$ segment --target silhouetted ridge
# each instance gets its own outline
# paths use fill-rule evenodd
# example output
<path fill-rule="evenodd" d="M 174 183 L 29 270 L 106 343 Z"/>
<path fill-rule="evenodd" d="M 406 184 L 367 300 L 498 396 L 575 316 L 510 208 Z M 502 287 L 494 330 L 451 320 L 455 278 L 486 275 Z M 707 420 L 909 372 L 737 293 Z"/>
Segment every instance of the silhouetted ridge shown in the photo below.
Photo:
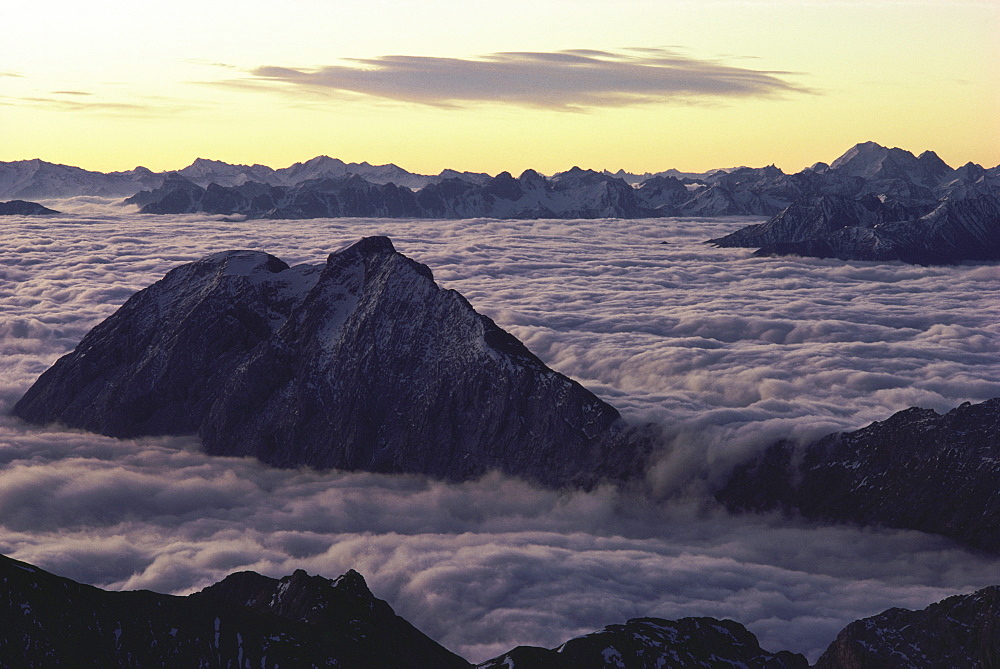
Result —
<path fill-rule="evenodd" d="M 436 643 L 394 613 L 390 605 L 372 595 L 361 576 L 352 570 L 334 581 L 299 571 L 278 581 L 252 572 L 241 572 L 186 598 L 147 592 L 107 592 L 47 573 L 36 567 L 0 556 L 0 578 L 4 585 L 0 598 L 0 665 L 7 667 L 52 666 L 93 667 L 298 667 L 331 666 L 364 669 L 371 667 L 422 669 L 427 666 L 460 669 L 470 664 Z"/>

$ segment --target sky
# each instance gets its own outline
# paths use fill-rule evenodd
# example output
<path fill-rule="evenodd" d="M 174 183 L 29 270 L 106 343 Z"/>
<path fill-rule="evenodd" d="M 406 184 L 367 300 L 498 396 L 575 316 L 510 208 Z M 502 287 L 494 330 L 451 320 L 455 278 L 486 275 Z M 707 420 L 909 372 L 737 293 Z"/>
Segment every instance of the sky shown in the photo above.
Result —
<path fill-rule="evenodd" d="M 745 623 L 767 650 L 794 650 L 816 658 L 845 624 L 893 606 L 916 607 L 996 583 L 996 560 L 918 532 L 815 525 L 769 516 L 729 516 L 716 507 L 707 492 L 739 461 L 780 437 L 806 438 L 859 427 L 913 405 L 943 410 L 1000 396 L 1000 326 L 995 319 L 1000 266 L 929 267 L 802 258 L 753 258 L 749 249 L 720 249 L 703 244 L 748 222 L 740 219 L 414 221 L 377 219 L 235 220 L 231 217 L 135 215 L 93 198 L 78 198 L 55 206 L 75 213 L 44 217 L 5 216 L 0 265 L 0 552 L 76 580 L 109 588 L 188 593 L 246 568 L 278 578 L 300 568 L 332 579 L 353 567 L 401 615 L 450 649 L 478 662 L 525 643 L 547 647 L 632 617 L 717 616 Z M 497 475 L 453 485 L 416 476 L 274 469 L 249 459 L 207 456 L 193 437 L 118 440 L 74 430 L 24 425 L 7 414 L 35 378 L 134 293 L 179 265 L 225 248 L 270 251 L 290 264 L 324 262 L 331 251 L 372 234 L 388 234 L 399 251 L 428 266 L 441 287 L 457 290 L 553 368 L 578 380 L 633 421 L 657 423 L 666 437 L 644 479 L 623 490 L 553 491 Z"/>
<path fill-rule="evenodd" d="M 102 171 L 130 169 L 140 164 L 155 170 L 180 169 L 198 157 L 279 168 L 323 154 L 351 162 L 394 163 L 413 172 L 435 174 L 446 168 L 494 173 L 532 168 L 549 174 L 576 166 L 636 172 L 775 164 L 791 173 L 819 161 L 830 162 L 856 143 L 869 140 L 918 152 L 933 150 L 954 167 L 972 161 L 989 167 L 1000 163 L 1000 3 L 990 0 L 515 0 L 500 3 L 477 0 L 282 0 L 149 0 L 35 0 L 4 8 L 5 38 L 0 44 L 0 161 L 37 158 Z"/>

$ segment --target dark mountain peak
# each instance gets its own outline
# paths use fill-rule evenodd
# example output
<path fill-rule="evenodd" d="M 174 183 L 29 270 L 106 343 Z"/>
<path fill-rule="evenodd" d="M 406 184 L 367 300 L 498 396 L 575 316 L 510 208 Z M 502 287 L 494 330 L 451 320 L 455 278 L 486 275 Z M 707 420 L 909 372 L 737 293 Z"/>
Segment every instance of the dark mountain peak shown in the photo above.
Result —
<path fill-rule="evenodd" d="M 369 589 L 363 576 L 352 569 L 333 580 L 317 575 L 311 575 L 301 569 L 296 569 L 292 574 L 276 579 L 248 571 L 231 574 L 221 581 L 202 590 L 199 596 L 226 601 L 260 611 L 274 613 L 288 619 L 315 623 L 331 616 L 338 618 L 341 623 L 354 621 L 360 616 L 368 618 L 376 605 L 385 606 L 384 602 L 376 599 Z"/>
<path fill-rule="evenodd" d="M 981 166 L 971 161 L 955 170 L 957 178 L 967 182 L 974 182 L 980 179 L 987 174 L 987 170 Z"/>
<path fill-rule="evenodd" d="M 479 665 L 479 669 L 498 669 L 514 667 L 518 669 L 567 669 L 607 667 L 756 667 L 774 669 L 807 669 L 809 665 L 804 656 L 784 651 L 773 653 L 761 649 L 756 637 L 743 626 L 731 620 L 689 617 L 676 620 L 653 618 L 636 618 L 621 624 L 610 625 L 593 633 L 567 641 L 555 649 L 522 646 Z"/>
<path fill-rule="evenodd" d="M 418 276 L 428 280 L 434 289 L 438 289 L 430 268 L 397 252 L 389 238 L 385 236 L 369 236 L 329 255 L 327 263 L 320 278 L 320 283 L 336 291 L 340 290 L 341 283 L 351 283 L 350 273 L 358 271 L 362 266 L 366 274 L 364 282 L 372 282 L 378 272 L 399 275 L 398 279 L 404 282 L 413 281 Z"/>
<path fill-rule="evenodd" d="M 992 586 L 970 594 L 953 596 L 917 611 L 900 608 L 891 608 L 877 615 L 852 622 L 839 633 L 836 639 L 817 661 L 815 669 L 838 669 L 846 667 L 996 667 L 1000 653 L 1000 586 Z"/>
<path fill-rule="evenodd" d="M 252 456 L 274 465 L 422 473 L 453 480 L 469 479 L 494 469 L 553 485 L 583 484 L 632 476 L 641 468 L 649 441 L 626 430 L 617 411 L 574 382 L 547 367 L 515 338 L 479 313 L 457 292 L 438 287 L 427 267 L 397 252 L 386 237 L 368 237 L 330 255 L 325 265 L 291 267 L 269 254 L 253 251 L 221 252 L 172 270 L 165 278 L 135 295 L 46 372 L 14 407 L 15 415 L 32 422 L 56 422 L 119 437 L 198 432 L 209 454 Z"/>
<path fill-rule="evenodd" d="M 214 166 L 229 165 L 221 161 L 196 157 L 189 167 L 210 166 Z"/>
<path fill-rule="evenodd" d="M 509 172 L 504 171 L 498 174 L 486 184 L 486 191 L 495 196 L 509 200 L 517 200 L 523 196 L 523 190 L 520 181 L 516 180 Z"/>
<path fill-rule="evenodd" d="M 366 255 L 381 253 L 395 253 L 396 250 L 388 236 L 369 236 L 351 244 L 344 248 L 331 254 L 331 257 L 338 254 L 355 253 Z"/>
<path fill-rule="evenodd" d="M 46 207 L 38 203 L 21 200 L 12 200 L 7 202 L 0 202 L 0 215 L 45 215 L 58 214 L 59 212 Z"/>
<path fill-rule="evenodd" d="M 346 167 L 346 163 L 340 159 L 332 158 L 326 155 L 320 155 L 303 162 L 296 163 L 285 169 L 300 168 L 314 168 L 327 167 L 342 168 Z"/>
<path fill-rule="evenodd" d="M 334 587 L 341 588 L 350 591 L 362 591 L 369 592 L 366 581 L 362 575 L 353 569 L 350 569 L 332 582 Z"/>
<path fill-rule="evenodd" d="M 271 274 L 278 273 L 290 268 L 285 262 L 274 256 L 261 251 L 245 250 L 230 250 L 211 254 L 191 264 L 190 271 L 195 275 L 215 270 L 219 275 L 232 276 L 251 277 L 260 273 Z"/>
<path fill-rule="evenodd" d="M 716 496 L 733 510 L 783 509 L 810 518 L 919 530 L 945 535 L 963 544 L 1000 554 L 1000 502 L 995 493 L 995 482 L 1000 474 L 1000 398 L 977 404 L 964 404 L 942 415 L 930 409 L 910 408 L 856 431 L 831 434 L 800 449 L 787 442 L 778 442 L 752 461 L 737 469 L 727 484 Z"/>
<path fill-rule="evenodd" d="M 922 163 L 936 167 L 943 167 L 949 170 L 952 169 L 932 150 L 926 150 L 918 155 L 917 159 Z"/>
<path fill-rule="evenodd" d="M 546 190 L 548 187 L 548 183 L 544 176 L 543 176 L 533 169 L 528 169 L 523 171 L 518 178 L 518 182 L 525 188 Z"/>
<path fill-rule="evenodd" d="M 297 571 L 280 581 L 252 572 L 241 572 L 186 598 L 147 592 L 108 592 L 47 573 L 31 565 L 0 556 L 0 580 L 5 584 L 0 599 L 0 667 L 59 666 L 90 667 L 226 667 L 269 666 L 305 667 L 332 666 L 349 668 L 388 667 L 419 669 L 424 667 L 463 668 L 470 664 L 439 645 L 394 613 L 389 605 L 366 590 L 335 587 L 331 580 Z"/>
<path fill-rule="evenodd" d="M 583 169 L 578 166 L 574 166 L 570 169 L 552 176 L 551 180 L 555 182 L 575 182 L 584 180 L 588 182 L 597 181 L 615 181 L 617 179 L 601 172 L 589 169 Z"/>

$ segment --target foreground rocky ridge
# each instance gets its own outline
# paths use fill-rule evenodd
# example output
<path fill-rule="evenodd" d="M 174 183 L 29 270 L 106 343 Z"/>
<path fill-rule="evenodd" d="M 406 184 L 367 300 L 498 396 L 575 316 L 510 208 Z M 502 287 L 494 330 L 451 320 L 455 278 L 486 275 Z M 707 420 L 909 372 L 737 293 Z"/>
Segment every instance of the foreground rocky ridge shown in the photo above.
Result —
<path fill-rule="evenodd" d="M 254 457 L 274 465 L 425 474 L 451 480 L 467 480 L 494 469 L 550 485 L 592 485 L 603 479 L 625 480 L 640 473 L 650 441 L 624 425 L 617 411 L 577 383 L 548 368 L 512 336 L 481 315 L 457 292 L 438 288 L 428 268 L 396 252 L 388 238 L 372 236 L 331 255 L 325 265 L 290 267 L 275 257 L 254 251 L 225 251 L 170 271 L 162 280 L 132 297 L 38 379 L 13 408 L 13 414 L 33 423 L 55 422 L 116 437 L 199 433 L 207 453 Z"/>
<path fill-rule="evenodd" d="M 997 482 L 1000 478 L 1000 398 L 977 404 L 966 403 L 942 416 L 930 409 L 911 408 L 854 432 L 834 433 L 804 447 L 782 440 L 737 469 L 715 497 L 733 511 L 767 511 L 776 509 L 814 519 L 913 529 L 944 535 L 963 544 L 993 553 L 1000 553 L 1000 497 L 997 493 Z"/>
<path fill-rule="evenodd" d="M 896 608 L 890 609 L 878 615 L 853 622 L 838 634 L 837 638 L 818 660 L 816 669 L 901 669 L 915 667 L 939 667 L 943 669 L 962 667 L 1000 667 L 1000 586 L 992 586 L 970 594 L 951 597 L 918 611 Z"/>
<path fill-rule="evenodd" d="M 688 617 L 673 621 L 656 618 L 631 619 L 624 624 L 612 625 L 585 636 L 569 640 L 555 649 L 520 646 L 498 657 L 478 665 L 478 669 L 600 669 L 615 667 L 650 669 L 660 667 L 747 667 L 753 669 L 807 669 L 809 663 L 804 656 L 786 651 L 772 653 L 761 649 L 755 636 L 740 624 L 730 620 Z"/>
<path fill-rule="evenodd" d="M 252 573 L 235 574 L 207 589 L 184 598 L 144 591 L 108 592 L 53 575 L 26 563 L 0 556 L 0 620 L 0 665 L 11 667 L 148 667 L 152 666 L 199 667 L 374 667 L 469 667 L 469 663 L 437 644 L 395 614 L 387 603 L 374 597 L 360 575 L 352 571 L 333 581 L 299 571 L 278 581 Z"/>
<path fill-rule="evenodd" d="M 108 592 L 48 573 L 32 565 L 0 555 L 0 620 L 0 663 L 4 666 L 105 666 L 296 667 L 468 668 L 473 665 L 438 644 L 394 613 L 390 605 L 372 594 L 362 576 L 353 570 L 333 580 L 299 571 L 278 580 L 252 572 L 240 572 L 185 598 L 146 591 Z M 668 666 L 701 667 L 747 667 L 755 669 L 803 669 L 809 665 L 802 654 L 762 651 L 755 636 L 735 621 L 710 618 L 639 618 L 570 640 L 554 649 L 521 646 L 479 665 L 482 669 L 589 668 L 645 669 Z M 1000 653 L 1000 585 L 950 598 L 919 611 L 895 609 L 852 623 L 843 629 L 815 666 L 823 668 L 939 668 L 996 666 Z"/>

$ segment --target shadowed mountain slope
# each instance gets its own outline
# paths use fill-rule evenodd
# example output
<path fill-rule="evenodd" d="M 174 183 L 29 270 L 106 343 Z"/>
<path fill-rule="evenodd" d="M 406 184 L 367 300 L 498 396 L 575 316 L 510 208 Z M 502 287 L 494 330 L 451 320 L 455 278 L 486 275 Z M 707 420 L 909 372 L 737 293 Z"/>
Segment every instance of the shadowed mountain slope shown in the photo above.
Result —
<path fill-rule="evenodd" d="M 12 410 L 15 415 L 34 423 L 56 422 L 117 437 L 198 432 L 209 454 L 253 456 L 273 465 L 421 473 L 452 480 L 465 480 L 495 469 L 550 485 L 591 485 L 602 479 L 625 479 L 641 471 L 648 440 L 628 431 L 616 410 L 568 378 L 548 368 L 519 341 L 479 313 L 457 292 L 438 288 L 428 268 L 396 252 L 388 238 L 372 236 L 331 255 L 325 265 L 290 267 L 275 257 L 252 251 L 221 252 L 171 271 L 162 280 L 132 297 L 39 378 Z"/>

